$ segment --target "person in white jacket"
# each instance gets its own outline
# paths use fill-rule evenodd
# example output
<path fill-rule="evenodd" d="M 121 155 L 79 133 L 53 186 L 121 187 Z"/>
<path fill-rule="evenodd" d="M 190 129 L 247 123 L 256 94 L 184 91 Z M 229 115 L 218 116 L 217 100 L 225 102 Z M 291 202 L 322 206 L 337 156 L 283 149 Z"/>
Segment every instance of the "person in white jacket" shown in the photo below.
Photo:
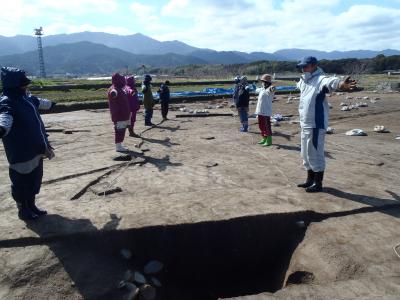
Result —
<path fill-rule="evenodd" d="M 272 139 L 271 120 L 270 120 L 272 113 L 272 102 L 274 97 L 275 87 L 273 86 L 271 81 L 272 79 L 271 75 L 265 74 L 261 76 L 262 86 L 258 96 L 258 100 L 255 113 L 258 115 L 258 120 L 259 126 L 261 133 L 262 139 L 257 143 L 263 146 L 272 146 Z"/>
<path fill-rule="evenodd" d="M 315 57 L 310 56 L 302 59 L 297 66 L 302 69 L 303 73 L 296 87 L 300 90 L 300 96 L 299 111 L 301 131 L 301 156 L 303 160 L 303 164 L 307 171 L 307 178 L 306 182 L 298 185 L 298 187 L 306 188 L 306 192 L 322 192 L 322 184 L 325 168 L 325 162 L 324 147 L 326 130 L 328 126 L 329 108 L 325 95 L 333 90 L 350 91 L 356 89 L 356 82 L 349 77 L 343 81 L 336 77 L 330 77 L 324 74 L 323 70 L 317 66 L 318 62 Z"/>

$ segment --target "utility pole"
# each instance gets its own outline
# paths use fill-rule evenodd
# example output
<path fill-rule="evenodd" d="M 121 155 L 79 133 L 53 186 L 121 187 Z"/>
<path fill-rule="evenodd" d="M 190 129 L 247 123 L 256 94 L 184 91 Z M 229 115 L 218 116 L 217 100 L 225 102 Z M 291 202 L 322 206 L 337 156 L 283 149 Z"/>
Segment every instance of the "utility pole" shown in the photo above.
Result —
<path fill-rule="evenodd" d="M 40 28 L 34 29 L 36 37 L 37 37 L 38 52 L 39 56 L 40 78 L 46 78 L 45 68 L 44 65 L 44 61 L 43 52 L 41 36 L 43 35 L 43 30 L 41 26 Z"/>

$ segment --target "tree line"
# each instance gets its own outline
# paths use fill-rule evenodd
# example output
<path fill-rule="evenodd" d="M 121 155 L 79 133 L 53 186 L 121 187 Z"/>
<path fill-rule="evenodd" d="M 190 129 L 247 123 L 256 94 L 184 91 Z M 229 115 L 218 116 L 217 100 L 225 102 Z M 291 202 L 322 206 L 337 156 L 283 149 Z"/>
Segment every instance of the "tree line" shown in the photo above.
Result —
<path fill-rule="evenodd" d="M 265 73 L 298 73 L 296 66 L 297 62 L 293 61 L 259 61 L 245 64 L 229 64 L 207 65 L 191 65 L 168 68 L 151 68 L 147 70 L 154 74 L 168 74 L 178 76 L 185 76 L 197 78 L 212 77 L 210 76 L 221 77 L 235 76 L 237 74 L 257 75 Z M 387 70 L 400 70 L 400 55 L 389 56 L 379 55 L 375 57 L 367 59 L 359 59 L 353 58 L 334 60 L 321 60 L 319 63 L 320 67 L 327 73 L 344 74 L 376 74 L 381 73 Z"/>

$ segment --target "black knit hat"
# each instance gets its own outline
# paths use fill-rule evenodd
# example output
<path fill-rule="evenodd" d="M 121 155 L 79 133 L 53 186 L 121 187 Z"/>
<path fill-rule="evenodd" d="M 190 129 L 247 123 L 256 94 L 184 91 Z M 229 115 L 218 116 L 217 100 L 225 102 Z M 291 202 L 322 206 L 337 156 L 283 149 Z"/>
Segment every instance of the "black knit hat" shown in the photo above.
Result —
<path fill-rule="evenodd" d="M 24 74 L 20 81 L 20 87 L 23 87 L 29 85 L 32 81 Z"/>
<path fill-rule="evenodd" d="M 4 67 L 2 68 L 1 69 L 1 79 L 3 87 L 4 88 L 12 89 L 21 87 L 26 86 L 31 83 L 30 79 L 26 77 L 25 71 L 21 70 L 17 68 L 9 67 Z"/>

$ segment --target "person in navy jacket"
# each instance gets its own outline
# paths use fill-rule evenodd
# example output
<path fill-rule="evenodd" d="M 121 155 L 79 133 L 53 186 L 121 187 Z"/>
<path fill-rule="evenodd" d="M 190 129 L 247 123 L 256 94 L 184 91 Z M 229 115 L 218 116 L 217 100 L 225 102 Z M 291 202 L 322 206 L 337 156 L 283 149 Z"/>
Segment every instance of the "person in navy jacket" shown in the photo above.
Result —
<path fill-rule="evenodd" d="M 47 214 L 47 212 L 38 208 L 35 203 L 35 196 L 39 193 L 42 181 L 43 173 L 43 158 L 53 159 L 54 153 L 48 140 L 44 125 L 39 113 L 39 109 L 51 109 L 55 104 L 48 100 L 35 97 L 27 92 L 27 87 L 31 82 L 23 70 L 10 67 L 3 67 L 1 70 L 1 80 L 3 89 L 3 93 L 0 99 L 0 138 L 2 139 L 9 166 L 9 174 L 11 182 L 11 187 L 12 197 L 17 203 L 19 219 L 28 220 L 36 219 L 40 216 Z"/>
<path fill-rule="evenodd" d="M 157 92 L 159 94 L 159 98 L 161 103 L 161 112 L 163 120 L 168 120 L 167 115 L 168 115 L 170 98 L 170 91 L 168 86 L 169 86 L 170 83 L 167 79 L 164 84 L 162 84 Z"/>

